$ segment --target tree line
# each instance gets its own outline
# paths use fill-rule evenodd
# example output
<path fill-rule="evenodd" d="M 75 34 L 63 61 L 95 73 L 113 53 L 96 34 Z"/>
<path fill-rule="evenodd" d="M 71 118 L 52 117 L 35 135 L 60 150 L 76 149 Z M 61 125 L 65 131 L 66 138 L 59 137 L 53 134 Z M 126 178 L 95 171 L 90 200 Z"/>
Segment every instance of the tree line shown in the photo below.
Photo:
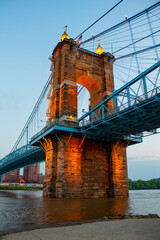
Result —
<path fill-rule="evenodd" d="M 156 179 L 152 179 L 147 181 L 141 180 L 134 181 L 130 179 L 129 180 L 129 190 L 144 189 L 160 189 L 160 178 Z"/>

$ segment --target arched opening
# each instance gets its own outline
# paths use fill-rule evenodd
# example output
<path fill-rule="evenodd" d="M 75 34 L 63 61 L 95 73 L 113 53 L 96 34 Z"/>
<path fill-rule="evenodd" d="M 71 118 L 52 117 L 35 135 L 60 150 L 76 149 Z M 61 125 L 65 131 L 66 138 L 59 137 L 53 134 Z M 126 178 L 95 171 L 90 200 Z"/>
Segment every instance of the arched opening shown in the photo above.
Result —
<path fill-rule="evenodd" d="M 87 74 L 88 75 L 83 75 L 85 74 L 81 72 L 81 74 L 78 74 L 76 82 L 78 86 L 77 103 L 77 114 L 78 118 L 82 116 L 85 112 L 87 112 L 94 107 L 100 102 L 102 98 L 101 87 L 101 82 L 98 82 L 93 78 Z"/>
<path fill-rule="evenodd" d="M 79 118 L 85 114 L 85 113 L 89 111 L 90 100 L 90 96 L 89 92 L 83 85 L 79 84 L 76 85 L 78 85 L 77 94 L 77 118 Z"/>

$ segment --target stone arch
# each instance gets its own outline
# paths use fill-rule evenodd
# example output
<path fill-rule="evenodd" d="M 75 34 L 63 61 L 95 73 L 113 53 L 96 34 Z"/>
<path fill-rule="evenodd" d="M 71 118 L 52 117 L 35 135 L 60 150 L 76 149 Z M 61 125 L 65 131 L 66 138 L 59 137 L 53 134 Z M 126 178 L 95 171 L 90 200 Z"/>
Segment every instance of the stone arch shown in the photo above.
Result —
<path fill-rule="evenodd" d="M 97 92 L 102 90 L 101 89 L 99 85 L 95 79 L 89 76 L 83 76 L 79 77 L 77 80 L 76 78 L 76 83 L 79 84 L 83 85 L 89 92 L 91 97 Z"/>
<path fill-rule="evenodd" d="M 99 103 L 102 99 L 102 90 L 101 92 L 102 86 L 102 82 L 100 79 L 99 82 L 94 78 L 91 76 L 90 75 L 92 74 L 88 73 L 84 74 L 83 72 L 78 72 L 78 74 L 76 74 L 76 83 L 81 85 L 85 87 L 88 91 L 90 95 L 90 100 L 89 98 L 90 104 L 90 109 L 91 109 Z"/>

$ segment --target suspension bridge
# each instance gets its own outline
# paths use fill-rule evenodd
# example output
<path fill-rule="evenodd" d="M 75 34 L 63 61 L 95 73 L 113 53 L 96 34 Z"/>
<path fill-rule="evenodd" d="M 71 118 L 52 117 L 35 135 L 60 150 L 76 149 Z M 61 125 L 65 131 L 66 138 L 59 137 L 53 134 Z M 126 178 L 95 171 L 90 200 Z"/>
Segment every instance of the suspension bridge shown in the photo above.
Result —
<path fill-rule="evenodd" d="M 130 18 L 125 17 L 124 21 L 90 38 L 80 42 L 70 38 L 65 31 L 50 57 L 51 65 L 51 73 L 24 127 L 11 152 L 0 161 L 0 175 L 33 164 L 46 161 L 46 169 L 44 185 L 44 196 L 55 197 L 91 197 L 124 196 L 128 195 L 126 158 L 125 151 L 128 145 L 142 142 L 143 137 L 160 132 L 160 65 L 159 52 L 160 46 L 159 42 L 160 36 L 160 1 L 152 6 Z M 101 40 L 98 47 L 97 40 Z"/>

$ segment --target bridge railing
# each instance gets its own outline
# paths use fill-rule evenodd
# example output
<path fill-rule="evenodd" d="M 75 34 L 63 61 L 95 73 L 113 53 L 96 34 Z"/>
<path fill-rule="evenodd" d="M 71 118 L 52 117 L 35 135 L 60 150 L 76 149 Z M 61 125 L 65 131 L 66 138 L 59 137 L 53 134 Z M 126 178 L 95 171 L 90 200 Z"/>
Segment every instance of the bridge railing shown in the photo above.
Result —
<path fill-rule="evenodd" d="M 123 104 L 120 104 L 122 105 L 116 107 L 116 109 L 114 109 L 110 112 L 111 114 L 111 115 L 118 112 L 125 110 L 125 109 L 140 103 L 145 100 L 146 100 L 146 94 L 143 94 L 139 96 L 131 99 L 131 100 Z M 147 99 L 151 98 L 151 97 L 155 96 L 155 95 L 160 93 L 160 86 L 158 87 L 157 87 L 153 89 L 148 92 L 147 93 Z"/>
<path fill-rule="evenodd" d="M 45 132 L 53 126 L 55 125 L 55 122 L 48 122 L 46 126 L 41 130 L 38 132 L 31 138 L 31 143 L 33 139 L 34 139 Z"/>
<path fill-rule="evenodd" d="M 159 78 L 159 68 L 157 73 L 156 74 L 155 81 L 152 80 L 147 76 L 155 70 L 160 66 L 160 61 L 157 62 L 157 63 L 152 66 L 132 80 L 119 89 L 115 91 L 108 97 L 90 111 L 82 116 L 83 117 L 79 118 L 80 126 L 84 126 L 102 120 L 120 112 L 143 102 L 160 93 L 160 86 L 158 86 L 159 82 L 158 80 Z M 146 90 L 150 88 L 149 92 Z"/>
<path fill-rule="evenodd" d="M 142 94 L 136 98 L 136 97 L 131 100 L 124 103 L 120 105 L 117 104 L 115 108 L 111 109 L 111 103 L 113 103 L 113 100 L 110 101 L 110 104 L 108 108 L 103 104 L 99 107 L 98 111 L 95 110 L 95 112 L 91 112 L 91 114 L 80 120 L 80 126 L 82 127 L 86 125 L 91 124 L 97 121 L 102 120 L 115 114 L 127 109 L 128 108 L 133 106 L 137 104 L 139 104 L 146 100 L 146 94 Z M 148 92 L 147 91 L 148 96 L 147 100 L 148 99 L 158 94 L 160 94 L 160 86 L 159 86 Z M 116 101 L 118 100 L 118 96 L 116 96 Z"/>

